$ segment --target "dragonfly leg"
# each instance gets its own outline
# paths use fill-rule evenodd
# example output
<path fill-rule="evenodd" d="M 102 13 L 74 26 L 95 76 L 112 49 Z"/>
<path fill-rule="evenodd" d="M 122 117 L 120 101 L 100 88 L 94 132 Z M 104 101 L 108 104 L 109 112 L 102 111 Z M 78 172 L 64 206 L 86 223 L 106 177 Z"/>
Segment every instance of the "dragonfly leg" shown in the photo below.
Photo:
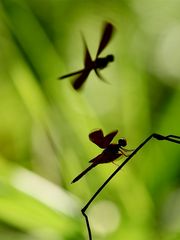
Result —
<path fill-rule="evenodd" d="M 119 165 L 113 161 L 112 162 L 113 164 L 119 167 Z"/>
<path fill-rule="evenodd" d="M 125 152 L 123 148 L 123 150 L 121 149 L 120 148 L 119 153 L 120 153 L 126 157 L 128 157 L 128 156 Z"/>
<path fill-rule="evenodd" d="M 132 149 L 126 149 L 122 147 L 121 148 L 119 151 L 120 153 L 127 157 L 131 154 L 132 151 L 135 151 Z M 127 153 L 128 152 L 130 153 Z"/>

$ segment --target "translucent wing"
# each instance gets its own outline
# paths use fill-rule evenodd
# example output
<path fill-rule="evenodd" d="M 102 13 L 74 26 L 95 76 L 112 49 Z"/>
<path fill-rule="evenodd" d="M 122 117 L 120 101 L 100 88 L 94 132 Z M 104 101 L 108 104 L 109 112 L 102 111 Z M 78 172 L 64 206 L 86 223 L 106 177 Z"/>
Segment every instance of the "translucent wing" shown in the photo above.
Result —
<path fill-rule="evenodd" d="M 90 141 L 91 141 L 101 148 L 105 148 L 109 145 L 116 134 L 117 134 L 118 130 L 114 131 L 110 133 L 104 137 L 103 132 L 101 129 L 99 129 L 89 134 L 89 137 Z"/>
<path fill-rule="evenodd" d="M 105 25 L 103 33 L 101 39 L 99 47 L 97 52 L 96 57 L 98 57 L 101 52 L 102 52 L 109 42 L 112 36 L 114 29 L 113 25 L 112 24 L 107 22 Z"/>

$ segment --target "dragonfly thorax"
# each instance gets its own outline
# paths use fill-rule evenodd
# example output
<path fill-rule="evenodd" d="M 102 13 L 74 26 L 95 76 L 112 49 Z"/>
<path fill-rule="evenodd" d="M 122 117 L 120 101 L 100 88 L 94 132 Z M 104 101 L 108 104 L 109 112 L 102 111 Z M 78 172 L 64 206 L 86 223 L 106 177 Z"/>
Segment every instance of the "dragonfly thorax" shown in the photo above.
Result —
<path fill-rule="evenodd" d="M 114 61 L 114 56 L 112 55 L 107 55 L 107 56 L 103 58 L 99 58 L 95 59 L 94 64 L 95 62 L 95 68 L 101 69 L 105 68 L 108 64 L 110 62 Z"/>
<path fill-rule="evenodd" d="M 113 154 L 117 154 L 119 150 L 119 145 L 117 144 L 111 143 L 111 145 L 110 143 L 108 147 L 107 145 L 107 148 L 102 152 L 107 153 L 109 154 L 109 153 Z"/>

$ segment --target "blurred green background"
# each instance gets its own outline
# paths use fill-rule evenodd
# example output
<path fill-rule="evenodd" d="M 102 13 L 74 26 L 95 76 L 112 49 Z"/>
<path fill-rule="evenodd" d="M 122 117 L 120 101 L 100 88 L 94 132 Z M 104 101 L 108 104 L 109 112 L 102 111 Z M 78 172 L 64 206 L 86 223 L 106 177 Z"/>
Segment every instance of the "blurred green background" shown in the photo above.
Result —
<path fill-rule="evenodd" d="M 75 176 L 88 166 L 88 161 L 102 151 L 88 140 L 88 135 L 94 128 L 101 128 L 106 133 L 119 128 L 119 133 L 115 141 L 120 137 L 127 137 L 129 150 L 135 148 L 149 135 L 154 132 L 166 135 L 171 134 L 180 135 L 180 50 L 180 2 L 176 0 L 121 0 L 95 0 L 0 0 L 0 7 L 0 240 L 36 240 L 87 239 L 86 225 L 80 210 L 104 181 L 117 168 L 112 163 L 100 165 L 75 184 L 69 184 Z M 88 213 L 94 239 L 133 240 L 180 240 L 180 145 L 152 140 L 112 180 L 89 208 Z M 82 92 L 75 92 L 71 86 L 71 79 L 57 82 L 57 77 L 83 67 L 83 45 L 81 37 L 82 31 L 86 39 L 91 53 L 95 57 L 104 21 L 109 21 L 114 24 L 116 31 L 112 40 L 101 56 L 112 53 L 116 60 L 101 72 L 110 84 L 103 83 L 91 72 Z"/>

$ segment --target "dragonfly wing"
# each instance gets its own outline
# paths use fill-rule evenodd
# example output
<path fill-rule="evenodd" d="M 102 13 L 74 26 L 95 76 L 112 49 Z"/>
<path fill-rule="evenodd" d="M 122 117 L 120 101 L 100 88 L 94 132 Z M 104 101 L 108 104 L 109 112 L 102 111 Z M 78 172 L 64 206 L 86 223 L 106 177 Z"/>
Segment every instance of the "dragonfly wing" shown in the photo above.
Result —
<path fill-rule="evenodd" d="M 75 79 L 73 83 L 73 87 L 75 90 L 79 90 L 82 86 L 89 74 L 91 70 L 92 69 L 86 69 L 80 74 L 82 75 L 78 76 L 79 77 Z"/>
<path fill-rule="evenodd" d="M 98 129 L 94 131 L 89 134 L 89 137 L 90 141 L 91 141 L 101 148 L 104 148 L 104 143 L 103 145 L 104 141 L 104 137 L 103 132 L 101 129 Z"/>
<path fill-rule="evenodd" d="M 82 34 L 83 44 L 84 42 L 85 53 L 84 64 L 86 68 L 90 68 L 92 64 L 92 59 L 89 51 L 87 45 L 86 41 L 83 35 Z"/>
<path fill-rule="evenodd" d="M 107 22 L 105 25 L 103 33 L 101 39 L 99 47 L 97 52 L 96 57 L 98 57 L 101 52 L 102 52 L 109 42 L 112 36 L 114 29 L 113 25 L 112 24 Z"/>
<path fill-rule="evenodd" d="M 105 149 L 111 142 L 115 136 L 118 132 L 118 130 L 116 130 L 108 134 L 104 137 L 104 142 L 103 143 Z"/>
<path fill-rule="evenodd" d="M 118 130 L 116 130 L 110 133 L 105 136 L 104 135 L 102 130 L 100 129 L 97 130 L 89 134 L 89 137 L 90 141 L 91 141 L 101 148 L 106 148 L 111 142 L 114 137 L 118 132 Z"/>
<path fill-rule="evenodd" d="M 104 82 L 109 84 L 110 83 L 106 80 L 104 78 L 97 69 L 94 69 L 95 72 L 99 79 L 103 81 Z"/>

